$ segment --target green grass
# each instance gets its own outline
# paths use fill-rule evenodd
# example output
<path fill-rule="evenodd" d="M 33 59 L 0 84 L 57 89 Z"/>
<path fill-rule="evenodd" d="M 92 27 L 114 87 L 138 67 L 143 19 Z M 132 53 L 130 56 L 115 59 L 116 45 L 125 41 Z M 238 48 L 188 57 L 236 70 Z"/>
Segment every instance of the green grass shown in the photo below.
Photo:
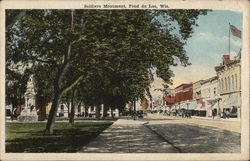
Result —
<path fill-rule="evenodd" d="M 99 134 L 113 123 L 112 121 L 106 121 L 104 122 L 77 122 L 73 125 L 63 122 L 55 124 L 54 131 L 54 135 L 50 136 L 43 136 L 44 128 L 45 130 L 46 123 L 6 123 L 6 152 L 24 152 L 28 153 L 45 152 L 76 152 L 81 149 L 81 148 L 99 135 Z"/>

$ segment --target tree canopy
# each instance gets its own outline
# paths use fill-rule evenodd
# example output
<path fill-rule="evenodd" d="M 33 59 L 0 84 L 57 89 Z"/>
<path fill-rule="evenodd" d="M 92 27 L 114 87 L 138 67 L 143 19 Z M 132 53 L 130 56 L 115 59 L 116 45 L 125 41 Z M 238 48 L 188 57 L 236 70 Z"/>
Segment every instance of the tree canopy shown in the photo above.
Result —
<path fill-rule="evenodd" d="M 30 70 L 34 73 L 37 80 L 37 88 L 39 95 L 46 97 L 47 102 L 52 101 L 52 109 L 51 109 L 48 124 L 52 124 L 61 97 L 74 88 L 82 89 L 84 99 L 86 104 L 100 104 L 105 103 L 111 106 L 120 106 L 138 98 L 143 98 L 146 94 L 150 95 L 149 90 L 150 84 L 153 80 L 151 73 L 152 69 L 156 69 L 156 75 L 164 80 L 165 85 L 171 84 L 171 78 L 174 74 L 170 69 L 171 66 L 175 66 L 179 63 L 184 66 L 188 65 L 189 63 L 184 46 L 187 40 L 191 35 L 197 19 L 199 15 L 205 15 L 207 11 L 201 10 L 26 10 L 25 15 L 16 22 L 12 27 L 8 28 L 6 43 L 6 67 L 10 69 L 17 64 L 25 66 L 31 66 Z M 12 15 L 10 9 L 7 15 Z M 8 69 L 6 75 L 11 73 Z M 50 129 L 51 133 L 54 131 Z"/>

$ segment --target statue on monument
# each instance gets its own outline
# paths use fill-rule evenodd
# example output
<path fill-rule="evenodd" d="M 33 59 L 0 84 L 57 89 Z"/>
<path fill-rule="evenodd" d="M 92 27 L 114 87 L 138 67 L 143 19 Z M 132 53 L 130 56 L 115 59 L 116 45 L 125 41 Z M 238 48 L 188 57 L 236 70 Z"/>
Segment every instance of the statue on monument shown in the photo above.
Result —
<path fill-rule="evenodd" d="M 38 121 L 38 117 L 37 112 L 35 106 L 35 98 L 36 94 L 35 89 L 34 77 L 35 76 L 31 75 L 27 83 L 27 87 L 26 91 L 24 95 L 25 99 L 25 106 L 24 110 L 23 110 L 18 118 L 19 121 L 29 122 L 30 121 L 35 122 L 33 121 Z"/>

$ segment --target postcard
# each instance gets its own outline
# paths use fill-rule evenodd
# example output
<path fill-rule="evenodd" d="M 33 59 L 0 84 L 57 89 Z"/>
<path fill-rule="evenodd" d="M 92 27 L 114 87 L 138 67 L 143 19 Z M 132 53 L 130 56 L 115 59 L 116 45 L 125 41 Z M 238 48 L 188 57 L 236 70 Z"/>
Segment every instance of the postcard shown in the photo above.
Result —
<path fill-rule="evenodd" d="M 1 8 L 1 52 L 0 57 L 1 63 L 1 95 L 1 151 L 0 156 L 2 160 L 190 160 L 249 160 L 249 154 L 249 4 L 247 0 L 210 1 L 206 0 L 175 1 L 169 0 L 145 1 L 116 1 L 112 0 L 84 1 L 79 0 L 69 1 L 29 0 L 25 1 L 5 0 L 0 2 Z"/>

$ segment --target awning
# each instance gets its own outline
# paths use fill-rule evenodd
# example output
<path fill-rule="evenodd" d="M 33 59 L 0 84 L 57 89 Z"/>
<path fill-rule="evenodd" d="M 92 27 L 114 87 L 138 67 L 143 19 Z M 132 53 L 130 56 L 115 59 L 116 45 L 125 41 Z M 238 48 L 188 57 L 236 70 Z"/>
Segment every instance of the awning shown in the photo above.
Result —
<path fill-rule="evenodd" d="M 180 109 L 180 105 L 176 105 L 175 108 L 175 109 L 179 110 L 177 109 Z"/>
<path fill-rule="evenodd" d="M 198 104 L 198 106 L 193 110 L 198 111 L 206 111 L 206 109 L 204 108 L 202 108 L 202 104 Z"/>
<path fill-rule="evenodd" d="M 241 104 L 238 98 L 238 93 L 234 93 L 230 94 L 228 98 L 223 101 L 223 104 L 226 106 L 240 106 Z"/>
<path fill-rule="evenodd" d="M 192 101 L 194 102 L 190 102 L 188 106 L 188 110 L 194 110 L 198 105 L 196 101 Z"/>
<path fill-rule="evenodd" d="M 187 107 L 186 103 L 184 103 L 180 105 L 180 109 L 186 109 Z"/>
<path fill-rule="evenodd" d="M 172 106 L 170 109 L 170 111 L 176 111 L 176 107 L 178 106 L 174 105 L 176 106 Z"/>
<path fill-rule="evenodd" d="M 176 106 L 172 106 L 170 110 L 173 111 L 176 109 Z"/>
<path fill-rule="evenodd" d="M 218 102 L 218 99 L 214 98 L 210 99 L 206 99 L 207 104 L 212 105 L 213 105 Z"/>

